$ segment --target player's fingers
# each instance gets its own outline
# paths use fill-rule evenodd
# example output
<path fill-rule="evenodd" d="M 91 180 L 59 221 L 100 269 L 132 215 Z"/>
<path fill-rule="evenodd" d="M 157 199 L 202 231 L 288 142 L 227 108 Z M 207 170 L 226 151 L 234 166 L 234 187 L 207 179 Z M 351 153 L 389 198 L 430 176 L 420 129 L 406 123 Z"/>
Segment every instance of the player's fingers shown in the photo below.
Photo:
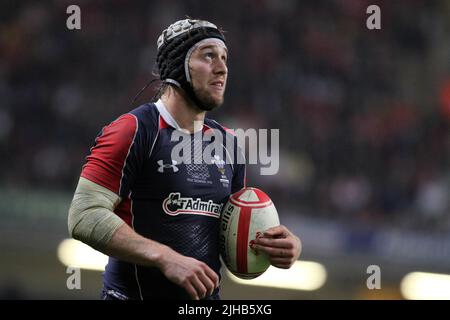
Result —
<path fill-rule="evenodd" d="M 264 252 L 268 254 L 270 256 L 273 251 L 274 253 L 274 249 L 270 247 L 262 246 L 261 245 L 253 244 L 252 249 L 253 249 L 260 252 Z"/>
<path fill-rule="evenodd" d="M 195 300 L 199 300 L 199 298 L 197 292 L 193 286 L 189 281 L 186 281 L 183 285 L 184 288 L 192 299 Z"/>
<path fill-rule="evenodd" d="M 292 262 L 292 260 L 288 258 L 283 258 L 276 257 L 272 258 L 269 258 L 269 262 L 270 261 L 272 265 L 290 265 Z"/>
<path fill-rule="evenodd" d="M 190 280 L 190 281 L 194 288 L 196 292 L 199 299 L 201 299 L 205 297 L 207 292 L 207 290 L 205 286 L 196 274 L 196 275 L 191 277 Z"/>
<path fill-rule="evenodd" d="M 293 248 L 293 242 L 288 239 L 279 239 L 267 238 L 259 237 L 261 238 L 256 238 L 254 241 L 255 244 L 259 244 L 259 245 L 277 248 L 282 248 L 289 249 Z"/>
<path fill-rule="evenodd" d="M 220 281 L 219 277 L 216 272 L 213 271 L 210 267 L 205 264 L 205 272 L 208 277 L 212 280 L 214 284 L 214 288 L 220 287 L 219 286 L 219 281 Z"/>
<path fill-rule="evenodd" d="M 273 237 L 284 238 L 288 236 L 289 235 L 289 231 L 288 230 L 285 226 L 281 225 L 266 229 L 268 230 L 264 231 L 264 236 L 267 237 Z"/>
<path fill-rule="evenodd" d="M 215 288 L 215 284 L 213 280 L 208 277 L 206 273 L 202 273 L 198 275 L 201 282 L 202 282 L 206 289 L 207 290 L 206 295 L 207 296 L 213 295 L 212 294 Z"/>
<path fill-rule="evenodd" d="M 277 257 L 282 258 L 293 258 L 295 254 L 293 249 L 277 248 L 270 247 L 258 245 L 253 245 L 253 249 L 267 253 L 271 258 Z"/>

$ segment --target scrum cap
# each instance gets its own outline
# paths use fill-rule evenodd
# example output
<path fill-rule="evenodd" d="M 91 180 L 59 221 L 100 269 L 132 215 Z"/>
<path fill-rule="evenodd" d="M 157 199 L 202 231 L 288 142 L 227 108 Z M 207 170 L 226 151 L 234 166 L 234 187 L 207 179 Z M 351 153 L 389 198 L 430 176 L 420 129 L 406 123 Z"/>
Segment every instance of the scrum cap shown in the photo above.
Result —
<path fill-rule="evenodd" d="M 222 32 L 213 24 L 207 21 L 202 20 L 184 19 L 176 22 L 172 24 L 166 29 L 162 33 L 159 37 L 157 43 L 157 56 L 156 60 L 158 68 L 160 79 L 167 83 L 173 84 L 185 90 L 188 95 L 198 106 L 202 108 L 201 104 L 194 92 L 192 87 L 191 82 L 188 64 L 191 53 L 202 40 L 209 39 L 216 39 L 225 46 L 225 38 Z"/>

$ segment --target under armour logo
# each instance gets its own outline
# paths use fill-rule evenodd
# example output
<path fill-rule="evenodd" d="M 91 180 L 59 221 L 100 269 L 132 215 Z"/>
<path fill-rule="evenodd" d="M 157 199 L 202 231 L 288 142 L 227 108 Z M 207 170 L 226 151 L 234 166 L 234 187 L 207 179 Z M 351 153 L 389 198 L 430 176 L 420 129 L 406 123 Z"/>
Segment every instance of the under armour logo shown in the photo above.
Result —
<path fill-rule="evenodd" d="M 179 171 L 179 170 L 176 165 L 177 165 L 177 161 L 173 160 L 172 159 L 172 164 L 164 164 L 163 160 L 158 160 L 157 162 L 159 166 L 159 168 L 157 170 L 158 172 L 163 173 L 164 171 L 164 169 L 169 169 L 169 168 L 173 169 L 173 171 L 174 173 Z"/>

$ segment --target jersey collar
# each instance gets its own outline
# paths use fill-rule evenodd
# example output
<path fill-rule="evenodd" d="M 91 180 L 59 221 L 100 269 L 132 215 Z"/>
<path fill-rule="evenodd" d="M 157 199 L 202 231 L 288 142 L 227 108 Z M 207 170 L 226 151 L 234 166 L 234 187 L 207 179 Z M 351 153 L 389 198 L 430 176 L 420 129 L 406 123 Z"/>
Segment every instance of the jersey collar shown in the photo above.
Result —
<path fill-rule="evenodd" d="M 181 128 L 169 112 L 160 98 L 155 104 L 159 112 L 165 123 L 170 126 L 174 128 L 183 132 L 185 132 L 186 131 L 181 129 Z M 201 132 L 210 129 L 204 122 L 203 125 Z"/>
<path fill-rule="evenodd" d="M 180 127 L 175 120 L 170 114 L 164 104 L 160 98 L 155 104 L 161 116 L 167 124 L 178 130 L 182 129 Z"/>

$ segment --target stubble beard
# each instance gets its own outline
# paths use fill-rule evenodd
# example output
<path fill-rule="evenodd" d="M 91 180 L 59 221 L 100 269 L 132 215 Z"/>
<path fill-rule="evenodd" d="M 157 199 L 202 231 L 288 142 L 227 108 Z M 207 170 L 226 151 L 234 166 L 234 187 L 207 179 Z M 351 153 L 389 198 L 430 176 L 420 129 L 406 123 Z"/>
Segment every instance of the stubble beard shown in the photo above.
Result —
<path fill-rule="evenodd" d="M 211 95 L 207 90 L 198 90 L 194 88 L 194 92 L 201 104 L 201 106 L 197 106 L 201 109 L 205 111 L 211 111 L 219 107 L 223 104 L 224 100 L 223 94 L 220 98 L 216 98 Z"/>

